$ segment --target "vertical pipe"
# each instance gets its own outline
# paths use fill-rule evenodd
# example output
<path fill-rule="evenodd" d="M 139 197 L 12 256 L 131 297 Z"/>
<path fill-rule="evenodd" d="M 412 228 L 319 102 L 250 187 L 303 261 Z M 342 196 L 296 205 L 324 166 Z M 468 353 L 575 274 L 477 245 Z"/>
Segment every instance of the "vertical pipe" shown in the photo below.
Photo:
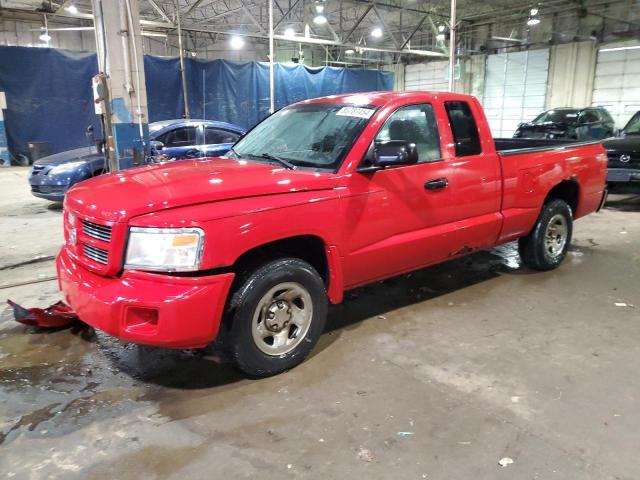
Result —
<path fill-rule="evenodd" d="M 455 77 L 454 70 L 455 66 L 456 46 L 456 33 L 457 29 L 456 24 L 456 0 L 451 0 L 450 34 L 449 57 L 449 82 L 448 87 L 450 92 L 454 92 L 455 81 Z"/>
<path fill-rule="evenodd" d="M 179 56 L 181 74 L 182 88 L 183 92 L 184 110 L 184 117 L 189 120 L 190 117 L 187 87 L 186 81 L 186 77 L 184 59 L 181 24 L 179 8 L 177 3 L 174 3 L 175 7 L 178 36 Z"/>
<path fill-rule="evenodd" d="M 273 0 L 269 0 L 269 80 L 270 102 L 270 113 L 274 113 L 275 109 L 274 82 L 274 43 L 273 20 Z"/>
<path fill-rule="evenodd" d="M 203 115 L 202 119 L 206 119 L 206 100 L 205 79 L 205 71 L 203 67 L 202 76 L 202 97 Z"/>

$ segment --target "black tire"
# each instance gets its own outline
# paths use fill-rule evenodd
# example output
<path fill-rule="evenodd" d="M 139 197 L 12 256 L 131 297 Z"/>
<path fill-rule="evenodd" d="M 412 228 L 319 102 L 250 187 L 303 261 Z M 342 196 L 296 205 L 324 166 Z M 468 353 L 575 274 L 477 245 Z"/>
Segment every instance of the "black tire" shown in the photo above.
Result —
<path fill-rule="evenodd" d="M 221 338 L 223 349 L 237 368 L 252 377 L 266 377 L 277 374 L 292 368 L 301 363 L 313 349 L 324 329 L 327 313 L 327 296 L 323 280 L 314 268 L 305 261 L 294 258 L 281 258 L 264 264 L 245 275 L 238 281 L 229 301 L 225 315 L 225 325 L 226 329 Z M 277 301 L 283 295 L 274 293 L 271 307 L 264 309 L 265 297 L 269 296 L 271 291 L 284 284 L 298 286 L 309 295 L 289 301 L 284 299 L 285 311 L 291 312 L 295 302 L 303 301 L 303 307 L 297 311 L 305 311 L 305 306 L 312 313 L 307 326 L 298 339 L 295 335 L 294 317 L 284 313 L 282 319 L 290 318 L 291 323 L 285 333 L 284 323 L 280 324 L 279 338 L 285 338 L 286 343 L 292 339 L 295 344 L 292 350 L 281 354 L 276 352 L 264 353 L 270 348 L 267 337 L 261 340 L 253 340 L 256 329 L 255 324 L 266 326 L 273 327 L 273 321 L 278 328 L 277 321 L 279 317 L 267 320 L 266 315 L 270 314 L 275 305 L 284 301 Z M 274 333 L 272 348 L 276 348 L 276 337 Z M 296 289 L 290 294 L 295 296 Z M 258 341 L 263 342 L 259 348 Z M 257 313 L 258 308 L 263 314 Z"/>
<path fill-rule="evenodd" d="M 572 212 L 568 204 L 562 200 L 558 199 L 554 199 L 545 204 L 533 229 L 530 234 L 519 239 L 519 250 L 520 256 L 524 264 L 532 269 L 543 271 L 554 269 L 560 265 L 565 258 L 571 242 L 573 221 Z M 562 248 L 555 252 L 553 250 L 553 246 L 549 248 L 552 236 L 547 237 L 548 230 L 550 223 L 561 226 L 561 221 L 558 216 L 563 218 L 566 225 L 565 239 Z"/>

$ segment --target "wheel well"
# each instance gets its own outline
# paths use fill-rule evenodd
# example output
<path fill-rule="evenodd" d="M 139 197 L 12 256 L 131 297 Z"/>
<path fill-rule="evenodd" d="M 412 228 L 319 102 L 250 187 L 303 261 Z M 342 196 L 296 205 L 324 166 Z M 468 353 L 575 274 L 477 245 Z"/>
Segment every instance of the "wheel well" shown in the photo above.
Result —
<path fill-rule="evenodd" d="M 242 275 L 251 271 L 258 266 L 270 260 L 281 257 L 293 257 L 298 258 L 307 262 L 314 267 L 321 277 L 326 285 L 328 284 L 329 274 L 325 245 L 322 239 L 316 236 L 310 235 L 302 235 L 278 240 L 254 248 L 241 255 L 233 264 L 232 269 L 237 275 Z"/>
<path fill-rule="evenodd" d="M 578 208 L 579 190 L 579 186 L 577 182 L 573 180 L 564 180 L 550 190 L 550 191 L 545 199 L 545 204 L 552 200 L 557 199 L 565 201 L 571 209 L 574 216 Z"/>

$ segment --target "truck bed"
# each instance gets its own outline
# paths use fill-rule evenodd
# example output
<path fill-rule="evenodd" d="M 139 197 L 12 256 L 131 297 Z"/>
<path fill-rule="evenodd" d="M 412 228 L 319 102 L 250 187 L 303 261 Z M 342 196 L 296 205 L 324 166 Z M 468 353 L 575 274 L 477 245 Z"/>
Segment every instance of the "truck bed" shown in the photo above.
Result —
<path fill-rule="evenodd" d="M 571 146 L 571 147 L 601 143 L 597 140 L 581 141 L 574 141 L 563 139 L 539 139 L 517 138 L 494 138 L 495 148 L 501 155 L 506 156 L 539 151 L 552 150 Z"/>

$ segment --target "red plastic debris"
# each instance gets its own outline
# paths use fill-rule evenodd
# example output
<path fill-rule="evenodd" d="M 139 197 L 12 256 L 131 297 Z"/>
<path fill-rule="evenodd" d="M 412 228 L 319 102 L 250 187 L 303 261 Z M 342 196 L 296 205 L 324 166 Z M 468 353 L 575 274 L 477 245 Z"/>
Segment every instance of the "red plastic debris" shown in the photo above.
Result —
<path fill-rule="evenodd" d="M 10 300 L 6 302 L 13 308 L 14 318 L 16 321 L 26 325 L 44 328 L 57 328 L 66 326 L 79 321 L 79 317 L 71 308 L 71 307 L 60 301 L 44 309 L 38 308 L 32 308 L 28 309 L 21 306 Z"/>

